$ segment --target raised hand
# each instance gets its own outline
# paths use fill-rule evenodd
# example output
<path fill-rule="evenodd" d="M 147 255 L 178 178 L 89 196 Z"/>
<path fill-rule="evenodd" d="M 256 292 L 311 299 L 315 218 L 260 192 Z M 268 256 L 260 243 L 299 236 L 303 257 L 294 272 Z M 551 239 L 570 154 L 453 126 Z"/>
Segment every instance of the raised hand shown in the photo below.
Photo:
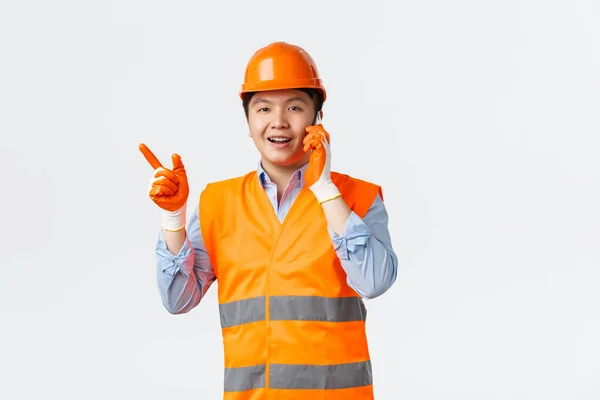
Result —
<path fill-rule="evenodd" d="M 324 129 L 322 124 L 314 126 L 309 126 L 305 129 L 308 134 L 304 139 L 304 151 L 306 152 L 312 150 L 309 160 L 309 165 L 306 171 L 305 181 L 308 186 L 311 186 L 320 180 L 325 180 L 329 179 L 330 167 L 330 156 L 329 135 Z"/>
<path fill-rule="evenodd" d="M 310 188 L 320 203 L 330 200 L 339 196 L 340 194 L 335 184 L 331 181 L 330 172 L 331 166 L 330 137 L 327 131 L 323 128 L 322 123 L 314 126 L 309 126 L 305 129 L 308 134 L 304 139 L 304 151 L 307 152 L 312 150 L 305 176 L 305 182 Z"/>
<path fill-rule="evenodd" d="M 159 207 L 166 211 L 173 212 L 180 210 L 186 204 L 189 194 L 189 187 L 185 169 L 180 157 L 178 154 L 172 154 L 172 160 L 173 166 L 172 170 L 165 168 L 147 146 L 143 143 L 138 146 L 140 150 L 154 171 L 149 188 L 149 196 Z"/>

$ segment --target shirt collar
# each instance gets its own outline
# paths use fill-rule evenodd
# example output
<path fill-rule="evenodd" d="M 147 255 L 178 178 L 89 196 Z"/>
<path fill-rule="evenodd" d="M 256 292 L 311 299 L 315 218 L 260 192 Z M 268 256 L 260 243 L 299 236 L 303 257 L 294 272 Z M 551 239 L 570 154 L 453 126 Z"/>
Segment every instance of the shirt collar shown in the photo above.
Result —
<path fill-rule="evenodd" d="M 296 183 L 300 188 L 304 186 L 305 180 L 304 178 L 306 170 L 308 166 L 308 163 L 304 164 L 304 165 L 294 172 L 288 184 Z M 257 170 L 260 180 L 260 182 L 263 187 L 270 184 L 273 184 L 269 177 L 262 167 L 260 160 L 258 163 Z"/>

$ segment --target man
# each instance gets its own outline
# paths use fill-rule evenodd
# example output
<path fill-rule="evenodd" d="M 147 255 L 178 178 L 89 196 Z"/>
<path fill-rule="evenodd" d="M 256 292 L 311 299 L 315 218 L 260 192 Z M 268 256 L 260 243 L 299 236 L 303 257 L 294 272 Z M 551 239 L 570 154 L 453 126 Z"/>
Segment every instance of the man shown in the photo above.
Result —
<path fill-rule="evenodd" d="M 214 281 L 218 279 L 218 295 L 225 356 L 224 399 L 373 399 L 372 372 L 365 330 L 366 311 L 362 299 L 380 296 L 396 281 L 397 258 L 392 248 L 381 188 L 374 184 L 331 171 L 330 136 L 321 123 L 326 94 L 313 59 L 300 47 L 277 41 L 257 51 L 248 63 L 240 95 L 252 140 L 261 155 L 257 170 L 238 177 L 210 184 L 204 189 L 186 228 L 186 209 L 189 190 L 185 169 L 179 155 L 173 154 L 171 170 L 164 168 L 147 147 L 141 143 L 140 149 L 155 171 L 149 193 L 153 201 L 163 209 L 162 226 L 156 249 L 158 282 L 163 305 L 173 314 L 187 313 L 197 305 Z"/>

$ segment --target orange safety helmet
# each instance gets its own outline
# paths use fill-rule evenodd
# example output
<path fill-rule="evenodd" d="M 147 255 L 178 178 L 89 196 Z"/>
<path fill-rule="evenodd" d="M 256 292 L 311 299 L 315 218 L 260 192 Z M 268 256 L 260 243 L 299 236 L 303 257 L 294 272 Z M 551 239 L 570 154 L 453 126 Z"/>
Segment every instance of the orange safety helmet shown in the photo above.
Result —
<path fill-rule="evenodd" d="M 241 88 L 240 96 L 243 101 L 246 93 L 251 92 L 284 89 L 314 88 L 321 92 L 324 102 L 326 98 L 326 92 L 323 86 L 315 63 L 311 56 L 301 47 L 283 42 L 275 42 L 256 51 L 248 63 L 246 68 L 244 82 Z"/>

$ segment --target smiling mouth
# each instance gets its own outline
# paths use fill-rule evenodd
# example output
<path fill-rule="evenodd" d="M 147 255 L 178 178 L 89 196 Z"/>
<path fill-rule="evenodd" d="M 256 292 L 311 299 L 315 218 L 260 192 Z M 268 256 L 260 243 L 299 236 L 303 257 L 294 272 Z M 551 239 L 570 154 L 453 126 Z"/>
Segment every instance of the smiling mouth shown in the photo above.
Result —
<path fill-rule="evenodd" d="M 267 139 L 273 143 L 287 143 L 291 141 L 292 140 L 291 138 L 277 137 L 271 137 Z"/>

